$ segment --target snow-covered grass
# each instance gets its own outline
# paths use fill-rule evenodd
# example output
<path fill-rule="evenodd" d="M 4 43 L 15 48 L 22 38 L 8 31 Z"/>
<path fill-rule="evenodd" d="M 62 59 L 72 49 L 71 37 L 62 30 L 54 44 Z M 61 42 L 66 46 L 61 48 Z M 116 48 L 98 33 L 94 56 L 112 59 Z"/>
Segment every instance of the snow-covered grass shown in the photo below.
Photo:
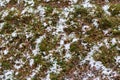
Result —
<path fill-rule="evenodd" d="M 91 0 L 40 0 L 0 0 L 0 80 L 58 80 L 119 80 L 120 78 L 120 20 L 120 3 L 113 3 L 113 1 L 105 0 L 104 4 L 100 0 L 99 2 Z"/>

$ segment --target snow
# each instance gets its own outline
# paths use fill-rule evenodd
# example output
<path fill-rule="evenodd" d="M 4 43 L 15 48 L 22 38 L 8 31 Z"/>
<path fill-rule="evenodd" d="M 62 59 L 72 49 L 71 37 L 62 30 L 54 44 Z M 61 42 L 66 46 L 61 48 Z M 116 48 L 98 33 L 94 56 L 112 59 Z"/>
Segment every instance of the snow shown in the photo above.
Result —
<path fill-rule="evenodd" d="M 103 63 L 99 61 L 95 61 L 92 56 L 94 54 L 95 54 L 96 51 L 99 51 L 99 48 L 103 45 L 99 46 L 101 45 L 94 45 L 91 49 L 91 50 L 86 57 L 80 64 L 80 65 L 86 62 L 87 61 L 89 61 L 89 63 L 91 66 L 92 67 L 96 67 L 97 71 L 98 70 L 102 69 L 102 74 L 109 76 L 109 75 L 113 73 L 115 74 L 111 76 L 116 76 L 118 74 L 114 71 L 111 70 L 113 69 L 107 68 L 102 64 Z"/>
<path fill-rule="evenodd" d="M 5 70 L 3 71 L 4 75 L 4 80 L 13 80 L 13 75 L 14 71 L 12 70 Z"/>
<path fill-rule="evenodd" d="M 104 35 L 107 35 L 109 32 L 109 30 L 103 30 Z"/>
<path fill-rule="evenodd" d="M 5 23 L 3 22 L 4 23 L 0 23 L 0 29 L 2 29 L 3 28 Z"/>
<path fill-rule="evenodd" d="M 23 59 L 18 59 L 20 60 L 16 60 L 15 63 L 14 68 L 18 70 L 22 67 L 23 67 L 24 63 L 25 64 L 22 60 Z"/>
<path fill-rule="evenodd" d="M 6 80 L 8 79 L 13 80 L 13 76 L 15 71 L 15 73 L 15 75 L 18 75 L 19 72 L 16 72 L 17 71 L 19 71 L 20 68 L 25 68 L 23 67 L 26 63 L 22 61 L 24 56 L 28 61 L 28 65 L 27 66 L 30 70 L 29 74 L 28 75 L 24 77 L 28 80 L 30 80 L 38 74 L 41 69 L 42 65 L 34 66 L 34 61 L 33 57 L 40 53 L 39 45 L 46 37 L 46 31 L 51 34 L 58 37 L 60 40 L 61 41 L 57 43 L 61 45 L 59 45 L 55 46 L 58 48 L 48 51 L 49 52 L 44 52 L 42 53 L 46 56 L 42 56 L 42 59 L 44 59 L 52 64 L 45 73 L 46 74 L 45 78 L 41 79 L 42 80 L 50 80 L 50 73 L 52 73 L 59 74 L 62 69 L 60 65 L 57 64 L 57 60 L 56 59 L 53 55 L 54 52 L 56 52 L 60 54 L 60 59 L 64 59 L 64 61 L 69 61 L 72 57 L 72 55 L 69 49 L 70 49 L 70 45 L 74 42 L 83 40 L 83 42 L 80 42 L 84 47 L 86 50 L 88 48 L 89 42 L 85 42 L 84 44 L 84 40 L 87 35 L 85 33 L 90 30 L 91 30 L 92 27 L 87 24 L 82 26 L 82 32 L 83 32 L 82 36 L 79 37 L 75 32 L 73 32 L 70 34 L 69 35 L 64 32 L 64 28 L 67 28 L 69 25 L 66 24 L 66 21 L 70 19 L 70 25 L 72 27 L 76 24 L 74 20 L 71 20 L 72 17 L 73 19 L 73 15 L 75 10 L 76 3 L 80 0 L 69 0 L 71 5 L 64 8 L 54 8 L 52 14 L 53 15 L 57 13 L 59 18 L 57 22 L 56 26 L 52 26 L 52 21 L 50 20 L 48 21 L 47 19 L 53 17 L 51 16 L 47 17 L 45 16 L 46 10 L 45 12 L 46 7 L 43 7 L 47 5 L 40 5 L 36 8 L 33 8 L 34 4 L 35 6 L 34 0 L 21 0 L 21 1 L 25 2 L 24 8 L 23 10 L 19 12 L 19 10 L 15 7 L 5 9 L 7 10 L 3 10 L 0 12 L 1 18 L 1 20 L 4 20 L 5 17 L 8 16 L 10 11 L 18 11 L 13 15 L 17 15 L 20 14 L 20 16 L 25 15 L 27 13 L 29 13 L 35 15 L 38 13 L 39 18 L 43 26 L 44 24 L 45 28 L 45 34 L 36 38 L 33 45 L 35 44 L 35 48 L 33 50 L 31 46 L 30 47 L 31 52 L 32 50 L 32 55 L 30 51 L 26 51 L 29 49 L 26 49 L 21 56 L 20 59 L 14 61 L 13 68 L 14 66 L 14 71 L 13 70 L 3 70 L 3 75 L 0 75 L 0 79 L 2 78 L 6 78 L 2 80 Z M 103 65 L 101 61 L 95 61 L 93 57 L 93 56 L 95 53 L 101 51 L 98 49 L 102 46 L 107 46 L 105 47 L 110 48 L 110 44 L 114 45 L 117 44 L 117 38 L 113 38 L 109 40 L 109 38 L 110 37 L 102 39 L 100 42 L 92 44 L 89 45 L 93 45 L 89 50 L 88 54 L 83 61 L 80 62 L 80 64 L 84 64 L 87 61 L 89 61 L 89 64 L 91 68 L 96 67 L 97 70 L 102 70 L 102 74 L 100 74 L 104 77 L 106 76 L 111 80 L 111 79 L 109 75 L 114 73 L 115 74 L 111 76 L 115 76 L 118 73 L 109 68 L 107 68 Z M 5 56 L 9 53 L 9 49 L 6 49 L 17 43 L 18 42 L 15 42 L 9 43 L 10 40 L 12 40 L 17 37 L 19 33 L 16 32 L 18 31 L 14 31 L 10 34 L 5 34 L 4 36 L 3 32 L 0 36 L 2 36 L 2 38 L 0 38 L 0 41 L 2 41 L 0 44 L 3 47 L 8 47 L 0 51 L 1 52 L 5 55 L 0 56 L 0 59 Z M 82 4 L 84 8 L 91 10 L 89 14 L 90 15 L 94 15 L 95 12 L 94 7 L 95 9 L 95 5 L 90 3 L 91 0 L 83 0 Z M 94 79 L 92 80 L 100 80 L 100 76 L 99 76 L 95 78 L 95 76 L 92 72 L 88 71 L 84 73 L 88 76 L 82 79 L 84 80 L 88 80 L 90 78 L 88 77 L 94 76 Z M 26 36 L 26 40 L 33 40 L 31 39 L 34 35 L 34 33 L 28 31 L 27 30 L 22 34 Z M 96 30 L 99 26 L 98 22 L 100 20 L 95 17 L 90 25 L 94 26 Z M 108 5 L 104 5 L 102 8 L 106 14 L 104 15 L 111 15 L 109 11 L 108 10 L 110 6 L 110 5 L 106 4 Z M 7 3 L 9 3 L 10 0 L 0 0 L 0 7 L 5 7 Z M 120 56 L 115 56 L 116 64 L 119 65 L 120 61 Z M 21 50 L 26 43 L 23 42 L 19 44 L 19 47 L 18 51 Z M 104 35 L 108 34 L 111 31 L 108 29 L 104 30 L 102 30 Z M 1 31 L 4 26 L 5 22 L 1 23 L 0 24 L 0 29 Z M 14 54 L 12 57 L 8 57 L 7 60 L 14 60 Z M 66 50 L 64 54 L 61 51 L 65 49 Z M 52 1 L 50 0 L 43 0 L 46 2 Z M 0 70 L 2 67 L 2 63 L 0 63 Z M 120 50 L 120 49 L 117 45 L 116 49 L 119 50 Z M 19 6 L 20 0 L 18 0 L 18 4 Z M 104 1 L 108 2 L 110 1 L 106 0 Z M 118 31 L 120 28 L 119 27 L 118 25 Z M 9 36 L 11 38 L 8 40 Z M 15 28 L 15 29 L 16 30 L 18 27 Z M 81 21 L 81 18 L 80 20 L 77 21 Z M 60 3 L 60 1 L 57 2 Z M 34 22 L 34 20 L 31 21 Z M 76 73 L 75 73 L 76 75 L 78 74 Z M 82 37 L 83 39 L 80 38 Z M 67 41 L 69 42 L 64 42 Z M 38 0 L 40 1 L 42 0 Z"/>
<path fill-rule="evenodd" d="M 60 43 L 61 46 L 64 45 L 64 39 L 63 41 L 61 38 Z"/>
<path fill-rule="evenodd" d="M 110 46 L 108 40 L 109 39 L 104 39 L 103 41 L 106 47 L 109 48 L 110 48 Z"/>
<path fill-rule="evenodd" d="M 12 37 L 17 37 L 17 33 L 15 32 L 13 32 L 12 35 Z"/>
<path fill-rule="evenodd" d="M 115 59 L 117 64 L 119 64 L 120 62 L 120 56 L 116 56 Z"/>
<path fill-rule="evenodd" d="M 29 64 L 31 67 L 34 63 L 34 59 L 30 59 L 29 62 Z"/>
<path fill-rule="evenodd" d="M 49 2 L 51 0 L 44 0 L 45 2 Z"/>
<path fill-rule="evenodd" d="M 24 0 L 25 2 L 25 6 L 28 4 L 32 6 L 34 6 L 34 0 Z"/>
<path fill-rule="evenodd" d="M 0 0 L 0 6 L 4 6 L 8 3 L 9 3 L 10 0 Z"/>
<path fill-rule="evenodd" d="M 53 65 L 54 66 L 50 67 L 50 71 L 46 72 L 49 73 L 53 73 L 51 72 L 58 74 L 59 74 L 62 69 L 62 67 L 61 69 L 59 65 L 57 65 L 57 61 L 53 61 Z"/>
<path fill-rule="evenodd" d="M 21 14 L 25 14 L 26 12 L 31 13 L 35 12 L 32 7 L 27 7 L 23 10 L 22 10 Z"/>
<path fill-rule="evenodd" d="M 78 0 L 70 0 L 71 4 L 74 4 L 78 2 Z"/>
<path fill-rule="evenodd" d="M 90 0 L 86 0 L 82 3 L 83 7 L 88 8 L 93 7 L 93 4 L 90 3 Z"/>
<path fill-rule="evenodd" d="M 65 32 L 62 30 L 66 27 L 65 26 L 66 19 L 62 18 L 60 18 L 56 27 L 57 27 L 56 33 L 57 31 L 57 33 L 60 32 Z"/>
<path fill-rule="evenodd" d="M 39 12 L 41 17 L 44 17 L 45 15 L 44 16 L 45 12 L 45 8 L 40 5 L 40 6 L 37 7 L 37 9 Z"/>
<path fill-rule="evenodd" d="M 70 43 L 64 45 L 66 50 L 69 50 L 70 48 Z"/>
<path fill-rule="evenodd" d="M 82 28 L 83 34 L 91 29 L 90 26 L 86 25 L 83 25 Z"/>
<path fill-rule="evenodd" d="M 43 24 L 46 28 L 47 25 L 48 24 L 44 22 Z"/>
<path fill-rule="evenodd" d="M 4 55 L 7 55 L 9 51 L 8 50 L 4 50 Z"/>
<path fill-rule="evenodd" d="M 26 32 L 26 38 L 28 38 L 33 37 L 33 33 L 31 31 L 30 33 Z"/>
<path fill-rule="evenodd" d="M 99 25 L 98 23 L 98 20 L 96 19 L 91 20 L 93 21 L 93 24 L 97 29 Z"/>
<path fill-rule="evenodd" d="M 116 38 L 113 38 L 111 41 L 113 46 L 114 45 L 117 43 Z"/>
<path fill-rule="evenodd" d="M 52 80 L 50 78 L 50 74 L 47 74 L 46 78 L 42 79 L 43 80 Z"/>
<path fill-rule="evenodd" d="M 28 80 L 32 80 L 30 79 L 35 77 L 35 76 L 39 71 L 42 66 L 40 65 L 39 65 L 34 69 L 33 69 L 31 74 L 25 78 Z"/>
<path fill-rule="evenodd" d="M 32 50 L 32 52 L 34 55 L 34 56 L 38 54 L 40 50 L 39 47 L 39 45 L 45 37 L 45 35 L 41 36 L 38 37 L 40 38 L 37 38 L 35 42 L 36 42 L 36 46 L 34 50 Z"/>
<path fill-rule="evenodd" d="M 102 7 L 105 13 L 109 15 L 111 15 L 109 11 L 108 10 L 110 6 L 109 5 L 105 5 Z"/>
<path fill-rule="evenodd" d="M 75 38 L 71 41 L 74 42 L 75 42 L 79 40 L 78 38 Z"/>
<path fill-rule="evenodd" d="M 10 11 L 6 10 L 2 12 L 2 18 L 3 20 L 5 16 L 6 17 L 9 13 L 9 12 Z"/>
<path fill-rule="evenodd" d="M 72 56 L 69 51 L 67 51 L 64 57 L 65 59 L 65 61 L 67 61 L 72 58 Z"/>

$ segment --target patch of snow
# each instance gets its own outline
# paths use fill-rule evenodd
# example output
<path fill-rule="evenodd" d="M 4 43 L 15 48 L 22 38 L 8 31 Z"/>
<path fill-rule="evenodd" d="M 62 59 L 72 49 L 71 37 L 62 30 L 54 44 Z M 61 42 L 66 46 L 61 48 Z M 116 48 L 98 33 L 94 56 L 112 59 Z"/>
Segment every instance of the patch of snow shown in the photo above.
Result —
<path fill-rule="evenodd" d="M 4 55 L 7 55 L 9 51 L 7 50 L 2 51 L 4 52 Z"/>
<path fill-rule="evenodd" d="M 93 4 L 90 3 L 90 0 L 86 0 L 82 3 L 83 7 L 88 8 L 93 7 Z"/>
<path fill-rule="evenodd" d="M 30 58 L 30 54 L 29 53 L 26 53 L 22 55 L 28 59 Z"/>
<path fill-rule="evenodd" d="M 64 45 L 66 50 L 69 50 L 70 48 L 70 43 Z"/>
<path fill-rule="evenodd" d="M 109 2 L 109 0 L 105 0 L 105 2 Z"/>
<path fill-rule="evenodd" d="M 113 38 L 111 41 L 113 46 L 114 45 L 117 43 L 117 42 L 116 38 Z"/>
<path fill-rule="evenodd" d="M 89 61 L 90 66 L 92 67 L 96 67 L 97 70 L 101 70 L 102 68 L 102 74 L 103 74 L 109 77 L 110 79 L 109 75 L 112 74 L 114 75 L 111 76 L 116 76 L 118 74 L 114 71 L 111 70 L 113 69 L 107 68 L 102 64 L 103 63 L 99 61 L 95 61 L 93 57 L 92 57 L 95 52 L 98 51 L 101 46 L 94 45 L 91 49 L 91 50 L 85 58 L 80 64 L 80 65 L 86 63 L 84 62 Z M 115 74 L 113 74 L 113 73 L 114 73 Z"/>
<path fill-rule="evenodd" d="M 71 4 L 74 4 L 78 2 L 78 0 L 70 0 Z"/>
<path fill-rule="evenodd" d="M 54 61 L 53 64 L 52 68 L 51 66 L 50 69 L 47 73 L 53 73 L 51 72 L 58 74 L 59 74 L 62 69 L 62 67 L 61 69 L 59 65 L 57 65 L 57 61 Z"/>
<path fill-rule="evenodd" d="M 65 26 L 66 19 L 62 18 L 60 18 L 58 22 L 56 28 L 57 26 L 57 31 L 56 29 L 57 33 L 60 32 L 64 32 L 64 30 L 62 30 L 66 27 Z"/>
<path fill-rule="evenodd" d="M 11 37 L 17 37 L 17 33 L 15 32 L 14 31 L 11 35 L 13 36 Z"/>
<path fill-rule="evenodd" d="M 51 0 L 44 0 L 45 2 L 49 2 Z"/>
<path fill-rule="evenodd" d="M 109 15 L 111 15 L 109 11 L 108 10 L 110 6 L 109 5 L 105 5 L 102 7 L 105 13 Z"/>
<path fill-rule="evenodd" d="M 106 47 L 109 48 L 110 48 L 110 46 L 108 40 L 109 39 L 104 39 L 103 41 Z"/>
<path fill-rule="evenodd" d="M 47 27 L 46 29 L 48 32 L 52 31 L 52 28 L 51 27 Z"/>
<path fill-rule="evenodd" d="M 43 24 L 46 28 L 47 24 L 45 21 Z"/>
<path fill-rule="evenodd" d="M 28 6 L 29 7 L 25 7 L 24 10 L 22 10 L 21 14 L 25 14 L 26 12 L 31 13 L 35 12 L 33 8 Z"/>
<path fill-rule="evenodd" d="M 4 6 L 8 3 L 9 3 L 10 0 L 0 0 L 0 6 Z"/>
<path fill-rule="evenodd" d="M 98 19 L 93 19 L 92 22 L 93 20 L 93 24 L 97 29 L 99 25 L 98 23 Z"/>
<path fill-rule="evenodd" d="M 0 23 L 0 29 L 2 29 L 3 28 L 5 23 L 3 22 L 4 23 Z"/>
<path fill-rule="evenodd" d="M 37 38 L 35 42 L 38 44 L 42 42 L 42 41 L 45 37 L 45 35 L 42 36 L 41 35 L 38 39 Z"/>
<path fill-rule="evenodd" d="M 88 80 L 88 77 L 84 77 L 83 80 Z"/>
<path fill-rule="evenodd" d="M 13 75 L 14 71 L 12 70 L 4 70 L 3 74 L 4 72 L 4 80 L 13 80 Z"/>
<path fill-rule="evenodd" d="M 83 34 L 91 29 L 90 26 L 86 25 L 82 26 L 82 28 Z"/>
<path fill-rule="evenodd" d="M 40 80 L 52 80 L 50 78 L 50 74 L 48 73 L 46 77 Z"/>
<path fill-rule="evenodd" d="M 45 15 L 44 16 L 45 12 L 45 8 L 40 5 L 40 6 L 37 7 L 37 9 L 39 12 L 41 17 L 44 17 Z"/>
<path fill-rule="evenodd" d="M 67 51 L 64 57 L 66 62 L 67 61 L 70 59 L 71 59 L 72 56 L 69 51 Z"/>
<path fill-rule="evenodd" d="M 78 38 L 73 38 L 72 42 L 75 42 L 79 40 Z"/>
<path fill-rule="evenodd" d="M 25 4 L 25 6 L 29 4 L 29 5 L 34 6 L 34 0 L 24 0 Z"/>
<path fill-rule="evenodd" d="M 120 50 L 120 49 L 117 45 L 116 48 L 118 50 Z"/>
<path fill-rule="evenodd" d="M 29 38 L 33 36 L 32 32 L 29 32 L 31 33 L 26 32 L 26 38 Z"/>
<path fill-rule="evenodd" d="M 109 32 L 109 30 L 103 30 L 104 35 L 108 34 Z"/>
<path fill-rule="evenodd" d="M 30 59 L 29 62 L 29 64 L 31 67 L 34 63 L 34 59 Z"/>
<path fill-rule="evenodd" d="M 34 79 L 34 77 L 39 71 L 42 66 L 40 65 L 39 65 L 34 69 L 33 69 L 31 74 L 25 78 L 28 80 L 31 80 L 33 77 Z"/>
<path fill-rule="evenodd" d="M 25 64 L 22 60 L 21 58 L 20 60 L 16 60 L 15 63 L 14 68 L 18 70 L 19 69 Z"/>
<path fill-rule="evenodd" d="M 120 56 L 116 56 L 115 59 L 117 64 L 120 64 Z"/>
<path fill-rule="evenodd" d="M 9 11 L 8 10 L 4 10 L 2 13 L 2 19 L 4 19 L 7 15 L 8 17 Z"/>
<path fill-rule="evenodd" d="M 42 36 L 38 37 L 40 38 L 37 38 L 35 42 L 36 42 L 36 46 L 34 50 L 32 50 L 32 52 L 35 56 L 36 55 L 39 53 L 40 49 L 39 50 L 39 45 L 45 37 L 45 35 Z"/>

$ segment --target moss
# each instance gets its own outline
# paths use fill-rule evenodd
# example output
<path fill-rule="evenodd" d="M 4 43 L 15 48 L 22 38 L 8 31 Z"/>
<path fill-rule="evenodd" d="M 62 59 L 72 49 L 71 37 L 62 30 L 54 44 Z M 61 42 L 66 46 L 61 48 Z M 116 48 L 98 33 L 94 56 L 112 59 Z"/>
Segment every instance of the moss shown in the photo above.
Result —
<path fill-rule="evenodd" d="M 10 62 L 6 61 L 2 61 L 2 68 L 6 69 L 10 69 L 11 67 L 11 66 Z"/>
<path fill-rule="evenodd" d="M 119 25 L 120 25 L 120 19 L 115 17 L 106 17 L 108 16 L 104 17 L 100 19 L 99 20 L 99 27 L 103 29 L 113 28 Z"/>
<path fill-rule="evenodd" d="M 104 29 L 109 28 L 111 28 L 113 26 L 111 20 L 109 18 L 103 17 L 102 19 L 101 17 L 99 24 L 100 28 Z"/>
<path fill-rule="evenodd" d="M 50 79 L 53 80 L 58 80 L 58 75 L 54 73 L 51 73 L 50 75 Z"/>
<path fill-rule="evenodd" d="M 120 14 L 120 4 L 118 3 L 116 4 L 111 4 L 109 10 L 107 11 L 110 11 L 112 16 L 114 16 Z"/>
<path fill-rule="evenodd" d="M 81 15 L 81 18 L 83 16 L 87 16 L 89 13 L 87 9 L 82 6 L 80 6 L 76 5 L 75 8 L 74 17 L 78 17 L 78 15 Z"/>
<path fill-rule="evenodd" d="M 50 36 L 48 37 L 43 40 L 41 41 L 43 42 L 41 42 L 39 47 L 41 51 L 45 51 L 48 52 L 48 51 L 56 48 L 58 38 L 57 40 L 57 38 L 53 36 Z"/>
<path fill-rule="evenodd" d="M 79 41 L 75 42 L 73 42 L 70 46 L 70 52 L 72 52 L 72 56 L 76 57 L 77 56 L 78 57 L 79 56 L 83 59 L 87 54 L 83 51 L 85 51 L 85 49 Z"/>
<path fill-rule="evenodd" d="M 15 30 L 14 29 L 12 25 L 10 23 L 6 22 L 0 32 L 0 34 L 7 33 L 11 33 Z"/>
<path fill-rule="evenodd" d="M 117 26 L 111 29 L 113 30 L 111 31 L 114 37 L 115 36 L 119 36 L 120 34 L 119 26 Z"/>
<path fill-rule="evenodd" d="M 46 14 L 50 14 L 54 11 L 53 10 L 52 6 L 48 5 L 46 7 Z"/>
<path fill-rule="evenodd" d="M 119 53 L 116 49 L 114 45 L 113 46 L 112 45 L 110 49 L 107 49 L 107 48 L 103 46 L 100 48 L 101 52 L 98 52 L 93 55 L 94 59 L 97 61 L 101 61 L 103 65 L 109 68 L 111 68 L 115 65 L 115 61 L 114 57 L 118 55 Z"/>
<path fill-rule="evenodd" d="M 70 51 L 72 52 L 79 53 L 80 47 L 79 49 L 80 46 L 78 42 L 75 42 L 71 44 L 70 47 Z"/>
<path fill-rule="evenodd" d="M 95 6 L 97 6 L 95 10 L 95 16 L 99 18 L 103 17 L 104 13 L 103 9 L 101 9 L 103 8 L 98 5 Z"/>
<path fill-rule="evenodd" d="M 17 1 L 19 0 L 10 0 L 9 4 L 13 5 L 17 4 Z"/>

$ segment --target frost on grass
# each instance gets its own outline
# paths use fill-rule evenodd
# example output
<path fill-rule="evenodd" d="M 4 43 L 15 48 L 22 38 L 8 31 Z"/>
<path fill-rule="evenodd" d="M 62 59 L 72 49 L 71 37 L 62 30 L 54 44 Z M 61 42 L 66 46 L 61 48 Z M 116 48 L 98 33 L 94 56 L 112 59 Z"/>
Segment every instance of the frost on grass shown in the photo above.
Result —
<path fill-rule="evenodd" d="M 17 0 L 19 1 L 13 0 L 0 0 L 0 79 L 5 80 L 9 79 L 10 80 L 17 79 L 22 80 L 26 79 L 27 80 L 65 80 L 63 79 L 70 80 L 81 80 L 79 79 L 86 80 L 114 80 L 114 79 L 118 80 L 120 76 L 119 77 L 120 71 L 120 60 L 119 56 L 120 56 L 119 52 L 120 48 L 120 37 L 119 39 L 120 31 L 119 27 L 120 25 L 120 20 L 119 16 L 120 12 L 120 8 L 119 4 L 113 3 L 111 1 L 105 0 L 105 4 L 100 4 L 96 1 L 88 0 L 62 0 L 58 1 L 54 0 Z"/>

